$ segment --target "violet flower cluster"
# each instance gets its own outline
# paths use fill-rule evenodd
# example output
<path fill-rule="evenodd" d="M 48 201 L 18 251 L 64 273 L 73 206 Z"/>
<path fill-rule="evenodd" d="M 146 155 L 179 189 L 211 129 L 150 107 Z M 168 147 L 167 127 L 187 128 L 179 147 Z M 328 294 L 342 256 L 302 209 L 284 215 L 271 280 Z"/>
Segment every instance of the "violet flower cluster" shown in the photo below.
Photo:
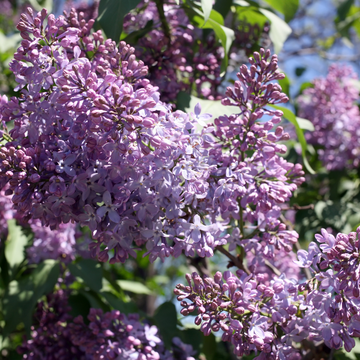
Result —
<path fill-rule="evenodd" d="M 156 88 L 145 77 L 147 69 L 143 62 L 135 60 L 134 49 L 122 42 L 117 48 L 112 40 L 104 40 L 100 32 L 90 32 L 94 20 L 87 21 L 71 11 L 69 18 L 49 16 L 45 27 L 46 10 L 36 14 L 29 8 L 18 25 L 23 40 L 10 65 L 15 74 L 21 96 L 10 100 L 1 106 L 2 122 L 14 121 L 14 127 L 6 136 L 7 143 L 0 148 L 0 187 L 8 186 L 6 194 L 11 195 L 15 210 L 21 216 L 40 220 L 43 226 L 58 228 L 62 223 L 76 222 L 91 229 L 95 242 L 91 244 L 91 254 L 106 262 L 112 252 L 111 263 L 125 261 L 130 255 L 136 257 L 136 249 L 144 245 L 151 260 L 184 254 L 212 257 L 214 249 L 229 242 L 232 250 L 238 245 L 272 260 L 275 249 L 290 251 L 293 243 L 297 241 L 297 234 L 280 222 L 281 204 L 289 200 L 293 192 L 304 179 L 301 166 L 289 163 L 277 154 L 284 154 L 287 148 L 278 142 L 289 138 L 280 126 L 273 130 L 273 125 L 280 123 L 282 112 L 266 106 L 287 102 L 287 98 L 275 81 L 284 77 L 278 70 L 277 57 L 263 50 L 250 59 L 250 69 L 243 65 L 233 88 L 228 88 L 223 104 L 235 107 L 235 114 L 217 118 L 213 125 L 204 126 L 211 115 L 202 113 L 199 104 L 190 115 L 178 111 L 172 112 L 171 107 L 161 102 Z M 240 233 L 225 234 L 225 229 L 239 223 Z M 200 131 L 195 130 L 197 123 L 205 127 Z M 262 121 L 266 114 L 271 120 Z"/>
<path fill-rule="evenodd" d="M 318 154 L 320 159 L 328 170 L 341 169 L 345 167 L 356 168 L 359 164 L 360 145 L 359 138 L 360 115 L 357 103 L 359 96 L 359 92 L 355 83 L 357 80 L 357 74 L 348 66 L 332 65 L 326 78 L 321 78 L 314 80 L 312 88 L 306 89 L 298 99 L 299 109 L 299 116 L 310 120 L 316 129 L 312 132 L 307 132 L 305 135 L 308 142 L 319 146 Z"/>
<path fill-rule="evenodd" d="M 270 282 L 267 273 L 246 274 L 241 270 L 237 271 L 236 276 L 227 271 L 223 274 L 217 272 L 213 279 L 208 277 L 202 278 L 196 273 L 186 275 L 188 285 L 178 284 L 174 291 L 182 307 L 181 313 L 186 316 L 196 310 L 198 314 L 194 321 L 205 335 L 222 330 L 222 340 L 231 342 L 234 347 L 234 353 L 239 356 L 255 351 L 258 355 L 257 359 L 301 359 L 305 350 L 293 344 L 306 340 L 319 343 L 324 342 L 327 347 L 334 349 L 345 348 L 349 353 L 355 345 L 355 338 L 360 336 L 360 292 L 359 287 L 360 269 L 359 256 L 360 242 L 359 238 L 360 226 L 356 232 L 334 236 L 323 229 L 321 233 L 315 236 L 318 243 L 311 242 L 307 251 L 299 250 L 296 266 L 309 268 L 312 276 L 305 281 L 301 278 L 288 279 L 284 273 L 279 276 L 272 275 Z"/>
<path fill-rule="evenodd" d="M 124 20 L 124 31 L 129 34 L 145 27 L 148 21 L 153 21 L 153 29 L 144 36 L 140 38 L 136 46 L 136 56 L 144 61 L 149 68 L 148 78 L 152 84 L 158 86 L 162 101 L 167 102 L 174 102 L 180 91 L 190 92 L 195 83 L 195 93 L 200 97 L 213 100 L 222 98 L 217 89 L 221 82 L 220 67 L 223 56 L 223 49 L 217 44 L 214 35 L 210 35 L 206 41 L 202 41 L 202 31 L 193 26 L 183 8 L 172 0 L 163 5 L 164 16 L 168 29 L 162 22 L 158 7 L 155 1 L 143 0 L 136 9 L 127 15 Z"/>
<path fill-rule="evenodd" d="M 165 348 L 156 326 L 151 326 L 141 321 L 138 314 L 125 315 L 116 310 L 104 313 L 101 309 L 90 309 L 86 325 L 81 316 L 74 318 L 69 314 L 68 295 L 66 290 L 58 290 L 48 295 L 46 302 L 42 301 L 39 303 L 35 314 L 38 324 L 32 327 L 31 339 L 27 340 L 18 348 L 18 352 L 23 355 L 23 359 L 32 360 L 44 359 L 49 360 L 67 360 L 71 359 L 84 360 L 112 360 L 116 359 L 161 360 L 193 360 L 194 351 L 191 345 L 185 344 L 177 337 L 173 338 L 173 343 L 170 350 Z"/>
<path fill-rule="evenodd" d="M 38 303 L 34 317 L 37 321 L 37 324 L 31 327 L 31 339 L 27 340 L 24 339 L 23 344 L 17 348 L 18 353 L 23 355 L 23 359 L 30 360 L 46 359 L 47 360 L 66 360 L 70 359 L 87 360 L 84 352 L 78 347 L 73 345 L 71 338 L 71 331 L 65 326 L 71 319 L 69 312 L 71 309 L 68 304 L 67 292 L 61 289 L 47 296 L 46 302 L 42 301 Z"/>
<path fill-rule="evenodd" d="M 255 359 L 299 359 L 298 355 L 295 349 L 279 335 L 281 330 L 286 333 L 292 325 L 292 319 L 297 319 L 296 315 L 298 311 L 297 303 L 304 301 L 304 295 L 298 295 L 296 282 L 283 277 L 273 280 L 267 286 L 263 282 L 264 278 L 262 274 L 248 275 L 239 269 L 234 276 L 229 270 L 223 273 L 217 272 L 213 278 L 202 278 L 196 273 L 186 275 L 188 286 L 178 284 L 174 291 L 183 308 L 180 312 L 185 316 L 197 309 L 198 314 L 195 319 L 195 324 L 201 325 L 200 329 L 207 337 L 212 332 L 222 331 L 222 341 L 230 342 L 233 346 L 233 353 L 238 356 L 248 355 L 253 351 L 262 353 Z"/>
<path fill-rule="evenodd" d="M 249 56 L 251 56 L 255 48 L 263 47 L 264 48 L 269 48 L 271 43 L 269 36 L 270 27 L 269 23 L 265 23 L 263 29 L 257 24 L 251 24 L 246 21 L 246 19 L 241 20 L 232 18 L 237 15 L 233 14 L 225 19 L 225 25 L 234 30 L 235 38 L 229 52 L 229 68 L 237 68 L 242 63 L 246 63 Z"/>
<path fill-rule="evenodd" d="M 270 109 L 269 105 L 287 102 L 288 98 L 281 91 L 281 87 L 273 81 L 281 79 L 285 76 L 279 72 L 276 55 L 270 56 L 270 51 L 265 51 L 261 48 L 260 54 L 255 52 L 253 58 L 248 58 L 251 65 L 249 70 L 245 64 L 241 66 L 233 88 L 228 88 L 226 92 L 227 98 L 222 100 L 222 104 L 239 108 L 239 112 L 230 116 L 222 116 L 215 120 L 215 130 L 213 134 L 216 140 L 211 150 L 212 158 L 217 167 L 213 174 L 213 209 L 219 209 L 221 217 L 233 228 L 232 233 L 227 235 L 227 240 L 232 251 L 238 244 L 245 249 L 245 253 L 252 252 L 269 259 L 273 258 L 275 249 L 290 252 L 293 244 L 297 242 L 298 234 L 294 231 L 286 229 L 286 225 L 279 220 L 281 213 L 281 204 L 289 200 L 295 190 L 304 180 L 302 168 L 300 164 L 293 165 L 277 154 L 285 154 L 286 146 L 277 142 L 290 138 L 280 125 L 272 132 L 273 127 L 281 121 L 282 111 Z M 270 120 L 264 121 L 265 114 L 269 116 Z"/>
<path fill-rule="evenodd" d="M 72 223 L 62 224 L 59 225 L 58 229 L 52 229 L 42 226 L 41 221 L 37 219 L 31 219 L 25 222 L 25 218 L 20 216 L 13 208 L 13 204 L 10 196 L 6 196 L 3 190 L 0 193 L 0 239 L 6 239 L 8 232 L 8 220 L 13 219 L 17 220 L 18 224 L 22 226 L 30 229 L 33 234 L 32 244 L 26 248 L 27 260 L 31 263 L 38 263 L 46 259 L 56 259 L 66 263 L 70 262 L 75 259 L 75 256 L 81 252 L 81 245 L 76 241 L 79 237 L 76 231 L 76 225 Z"/>

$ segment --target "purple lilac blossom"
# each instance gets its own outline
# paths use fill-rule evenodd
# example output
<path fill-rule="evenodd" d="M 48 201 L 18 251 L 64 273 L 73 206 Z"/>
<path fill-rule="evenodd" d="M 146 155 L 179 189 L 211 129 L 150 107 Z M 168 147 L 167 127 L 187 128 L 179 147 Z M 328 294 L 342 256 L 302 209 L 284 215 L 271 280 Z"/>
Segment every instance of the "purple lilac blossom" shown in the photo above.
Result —
<path fill-rule="evenodd" d="M 66 325 L 71 319 L 69 312 L 71 309 L 68 304 L 68 297 L 66 291 L 61 289 L 47 296 L 47 301 L 42 301 L 38 303 L 34 317 L 37 323 L 31 327 L 31 339 L 28 340 L 24 339 L 23 344 L 17 348 L 18 353 L 23 355 L 23 360 L 37 360 L 41 359 L 52 360 L 67 360 L 71 359 L 86 360 L 90 360 L 80 348 L 72 343 L 71 336 L 71 331 Z"/>
<path fill-rule="evenodd" d="M 75 359 L 82 360 L 112 360 L 117 359 L 160 360 L 193 360 L 194 351 L 191 345 L 185 344 L 176 336 L 173 340 L 173 344 L 170 350 L 166 350 L 157 328 L 141 321 L 138 314 L 131 314 L 125 315 L 116 310 L 104 313 L 101 309 L 91 308 L 88 317 L 88 323 L 84 322 L 81 316 L 74 318 L 69 314 L 71 309 L 68 304 L 68 291 L 59 289 L 47 296 L 47 301 L 39 302 L 35 315 L 37 324 L 32 326 L 31 339 L 27 340 L 16 350 L 23 355 L 23 359 L 32 360 L 39 359 L 54 360 L 52 359 L 63 360 Z"/>
<path fill-rule="evenodd" d="M 210 117 L 201 113 L 198 105 L 190 116 L 180 111 L 172 112 L 171 106 L 160 102 L 158 90 L 144 78 L 148 68 L 134 57 L 135 50 L 121 41 L 119 47 L 111 40 L 104 41 L 101 31 L 90 33 L 94 21 L 78 20 L 76 11 L 67 18 L 49 15 L 46 28 L 42 24 L 46 17 L 46 10 L 36 14 L 29 8 L 18 25 L 23 40 L 10 65 L 16 76 L 21 97 L 12 98 L 1 106 L 3 123 L 14 119 L 14 127 L 6 136 L 11 139 L 0 149 L 0 187 L 8 186 L 6 194 L 11 196 L 18 215 L 40 220 L 43 225 L 55 230 L 61 224 L 76 222 L 91 229 L 94 242 L 90 246 L 91 254 L 102 261 L 123 262 L 130 256 L 136 257 L 136 250 L 144 244 L 151 261 L 178 255 L 212 257 L 215 248 L 229 242 L 232 248 L 239 246 L 272 259 L 275 249 L 290 251 L 298 236 L 279 221 L 281 204 L 289 200 L 293 192 L 304 180 L 301 165 L 291 164 L 277 154 L 285 154 L 286 146 L 278 142 L 289 138 L 280 126 L 272 130 L 280 121 L 281 111 L 267 109 L 266 105 L 283 103 L 289 100 L 275 81 L 284 77 L 278 69 L 276 56 L 262 50 L 249 60 L 252 67 L 242 66 L 233 88 L 228 88 L 223 104 L 234 107 L 234 115 L 220 117 L 198 132 L 195 125 Z M 224 235 L 224 230 L 240 221 L 255 227 L 255 231 L 234 236 Z M 268 122 L 258 122 L 265 114 L 271 116 Z"/>
<path fill-rule="evenodd" d="M 316 129 L 312 132 L 307 132 L 305 135 L 308 142 L 319 146 L 318 154 L 320 159 L 328 170 L 341 169 L 345 167 L 353 168 L 357 168 L 359 164 L 360 146 L 359 139 L 360 115 L 357 101 L 359 97 L 359 93 L 355 83 L 357 80 L 357 75 L 350 67 L 343 65 L 332 65 L 326 78 L 320 78 L 313 81 L 313 87 L 306 89 L 298 99 L 299 111 L 299 116 L 310 120 Z"/>
<path fill-rule="evenodd" d="M 76 225 L 71 223 L 59 225 L 58 229 L 52 230 L 48 227 L 42 227 L 40 220 L 31 220 L 30 225 L 31 229 L 34 234 L 32 245 L 26 249 L 27 257 L 30 263 L 38 263 L 46 259 L 59 259 L 67 263 L 75 259 L 76 253 L 76 242 L 75 231 Z"/>
<path fill-rule="evenodd" d="M 223 56 L 223 49 L 219 45 L 213 34 L 209 36 L 206 41 L 202 41 L 202 31 L 194 27 L 183 9 L 173 1 L 167 1 L 164 5 L 164 13 L 169 29 L 170 38 L 166 34 L 161 23 L 157 7 L 155 1 L 142 1 L 124 20 L 124 31 L 129 34 L 145 27 L 148 21 L 153 21 L 153 29 L 139 40 L 136 46 L 136 56 L 142 59 L 149 68 L 148 78 L 152 84 L 158 86 L 162 101 L 169 102 L 175 101 L 180 91 L 191 91 L 192 84 L 195 84 L 195 93 L 200 97 L 210 99 L 222 99 L 217 89 L 221 82 L 220 67 Z"/>
<path fill-rule="evenodd" d="M 275 250 L 273 258 L 269 261 L 269 265 L 272 266 L 278 270 L 280 274 L 284 274 L 288 279 L 294 279 L 299 280 L 303 278 L 300 267 L 293 261 L 296 261 L 296 255 L 293 251 L 287 252 L 283 249 L 280 250 Z M 265 277 L 263 281 L 264 285 L 268 285 L 270 281 L 274 278 L 274 274 L 271 268 L 266 264 L 265 259 L 262 255 L 256 255 L 251 252 L 246 252 L 246 259 L 249 270 L 254 274 L 261 274 Z"/>
<path fill-rule="evenodd" d="M 14 210 L 12 201 L 10 196 L 6 196 L 4 191 L 0 191 L 0 238 L 5 239 L 8 233 L 8 226 L 7 221 L 11 219 L 17 220 L 18 224 L 31 230 L 34 235 L 33 238 L 32 243 L 26 250 L 27 258 L 30 263 L 38 263 L 46 259 L 58 259 L 64 262 L 69 262 L 75 259 L 75 257 L 81 250 L 81 244 L 75 241 L 80 237 L 80 234 L 76 234 L 76 225 L 72 223 L 60 224 L 58 228 L 53 230 L 48 227 L 42 226 L 40 220 L 36 219 L 31 219 L 27 221 Z"/>
<path fill-rule="evenodd" d="M 324 342 L 327 347 L 334 349 L 344 348 L 348 353 L 355 345 L 355 338 L 360 336 L 360 293 L 359 289 L 360 267 L 359 259 L 360 241 L 360 226 L 356 232 L 334 236 L 324 229 L 315 236 L 317 242 L 310 243 L 308 250 L 298 250 L 297 266 L 309 268 L 312 277 L 307 280 L 299 279 L 288 279 L 284 273 L 279 277 L 272 276 L 270 282 L 268 273 L 247 274 L 240 270 L 234 275 L 228 271 L 223 274 L 217 272 L 213 278 L 207 277 L 202 278 L 196 273 L 186 275 L 188 285 L 178 284 L 174 291 L 182 307 L 181 313 L 185 316 L 194 311 L 199 311 L 195 321 L 205 335 L 222 330 L 222 340 L 231 342 L 234 347 L 234 353 L 239 356 L 255 351 L 258 355 L 257 359 L 302 359 L 304 349 L 296 349 L 291 345 L 306 340 L 320 343 Z"/>

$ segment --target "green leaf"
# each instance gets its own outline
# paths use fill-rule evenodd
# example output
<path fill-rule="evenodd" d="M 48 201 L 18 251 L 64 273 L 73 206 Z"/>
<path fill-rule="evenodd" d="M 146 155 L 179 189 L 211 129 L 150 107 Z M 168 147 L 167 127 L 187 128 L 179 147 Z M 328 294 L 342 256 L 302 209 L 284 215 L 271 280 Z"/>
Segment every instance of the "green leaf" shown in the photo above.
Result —
<path fill-rule="evenodd" d="M 215 4 L 213 8 L 223 16 L 223 18 L 225 18 L 229 12 L 231 8 L 232 4 L 232 0 L 216 0 Z"/>
<path fill-rule="evenodd" d="M 213 116 L 213 120 L 219 116 L 224 115 L 230 115 L 234 113 L 234 107 L 222 105 L 220 100 L 206 100 L 198 98 L 195 96 L 191 96 L 190 99 L 189 105 L 185 108 L 185 112 L 193 112 L 195 107 L 199 102 L 201 106 L 201 113 L 209 113 Z"/>
<path fill-rule="evenodd" d="M 208 20 L 210 16 L 212 9 L 213 5 L 212 4 L 212 0 L 201 0 L 201 5 L 204 15 L 204 22 L 206 23 Z"/>
<path fill-rule="evenodd" d="M 208 336 L 204 336 L 203 345 L 203 350 L 202 350 L 207 360 L 213 360 L 216 352 L 216 341 L 215 337 L 213 333 L 212 333 Z"/>
<path fill-rule="evenodd" d="M 87 290 L 81 289 L 77 292 L 86 298 L 90 304 L 91 308 L 100 308 L 104 311 L 106 312 L 111 310 L 110 306 L 108 304 L 99 294 L 99 293 L 92 290 Z"/>
<path fill-rule="evenodd" d="M 318 218 L 318 219 L 322 220 L 323 218 L 323 214 L 322 216 L 323 211 L 327 206 L 326 202 L 322 201 L 319 201 L 315 204 L 314 209 L 315 213 Z"/>
<path fill-rule="evenodd" d="M 269 4 L 273 9 L 278 11 L 284 15 L 286 23 L 287 22 L 289 22 L 294 16 L 298 9 L 299 4 L 299 0 L 265 0 L 265 2 Z"/>
<path fill-rule="evenodd" d="M 14 330 L 21 323 L 25 325 L 25 329 L 29 334 L 32 321 L 32 313 L 37 302 L 43 295 L 52 291 L 58 279 L 60 271 L 59 263 L 54 260 L 47 260 L 38 265 L 34 272 L 29 276 L 18 281 L 15 280 L 11 281 L 2 301 L 2 306 L 5 324 L 3 334 L 5 336 Z"/>
<path fill-rule="evenodd" d="M 268 105 L 271 107 L 282 111 L 284 115 L 283 116 L 295 126 L 295 129 L 297 134 L 298 140 L 301 146 L 302 150 L 302 156 L 305 168 L 306 168 L 309 173 L 314 174 L 315 174 L 315 172 L 311 167 L 307 160 L 306 156 L 307 144 L 302 130 L 299 125 L 296 117 L 291 110 L 275 105 Z"/>
<path fill-rule="evenodd" d="M 295 72 L 296 76 L 300 77 L 306 70 L 306 68 L 304 67 L 297 67 L 295 70 Z"/>
<path fill-rule="evenodd" d="M 235 34 L 233 30 L 224 26 L 224 21 L 222 15 L 213 9 L 207 22 L 205 23 L 204 19 L 204 15 L 201 10 L 200 10 L 195 7 L 191 9 L 198 15 L 193 16 L 193 21 L 198 24 L 199 27 L 206 29 L 213 29 L 217 37 L 220 41 L 224 49 L 224 58 L 221 65 L 221 70 L 223 74 L 226 71 L 228 62 L 228 53 L 230 49 L 232 43 L 235 37 Z"/>
<path fill-rule="evenodd" d="M 49 0 L 41 1 L 41 3 L 38 2 L 40 1 L 34 0 L 29 0 L 30 5 L 32 6 L 35 11 L 40 11 L 44 8 L 48 10 L 48 12 L 51 12 L 53 7 L 53 0 Z"/>
<path fill-rule="evenodd" d="M 311 82 L 306 82 L 302 83 L 299 90 L 299 94 L 302 94 L 304 90 L 306 90 L 308 88 L 313 88 L 314 86 L 315 85 Z"/>
<path fill-rule="evenodd" d="M 336 23 L 336 27 L 341 36 L 346 37 L 344 38 L 349 38 L 349 31 L 352 26 L 357 31 L 358 31 L 359 25 L 360 13 L 360 9 L 356 8 L 357 10 L 348 16 L 343 20 L 339 22 Z M 350 45 L 352 45 L 351 42 Z"/>
<path fill-rule="evenodd" d="M 128 35 L 124 33 L 121 34 L 121 40 L 122 40 L 129 44 L 136 44 L 140 38 L 141 38 L 151 31 L 153 27 L 153 20 L 149 20 L 151 21 L 148 21 L 144 28 L 140 29 L 129 34 Z"/>
<path fill-rule="evenodd" d="M 184 109 L 189 108 L 191 97 L 191 96 L 188 92 L 182 91 L 181 91 L 177 94 L 176 103 L 177 110 L 187 111 Z"/>
<path fill-rule="evenodd" d="M 3 336 L 5 337 L 15 329 L 20 323 L 24 323 L 25 329 L 29 332 L 32 321 L 32 314 L 36 301 L 34 301 L 34 290 L 32 287 L 32 283 L 27 279 L 23 279 L 19 282 L 14 280 L 10 282 L 7 290 L 2 301 L 2 309 L 5 325 L 3 331 Z"/>
<path fill-rule="evenodd" d="M 16 220 L 12 219 L 8 221 L 8 237 L 5 244 L 5 255 L 8 262 L 11 268 L 15 268 L 21 263 L 22 263 L 25 257 L 25 247 L 28 243 L 30 237 L 23 234 L 22 227 L 16 224 Z"/>
<path fill-rule="evenodd" d="M 34 291 L 35 295 L 38 299 L 44 294 L 50 293 L 53 289 L 59 277 L 60 269 L 59 262 L 52 259 L 48 259 L 43 262 L 39 264 L 35 270 L 31 275 L 33 281 Z"/>
<path fill-rule="evenodd" d="M 154 316 L 154 320 L 163 338 L 165 346 L 168 348 L 171 346 L 172 340 L 174 337 L 179 335 L 179 332 L 177 328 L 177 312 L 174 304 L 170 302 L 165 302 L 157 308 L 156 312 Z"/>
<path fill-rule="evenodd" d="M 275 53 L 279 53 L 281 50 L 285 41 L 291 33 L 292 31 L 288 24 L 275 14 L 270 11 L 265 9 L 259 8 L 259 11 L 267 17 L 271 24 L 270 29 L 269 36 L 273 44 Z"/>
<path fill-rule="evenodd" d="M 190 329 L 186 329 L 181 331 L 180 333 L 180 337 L 185 344 L 189 344 L 193 346 L 193 349 L 199 353 L 202 351 L 202 347 L 204 335 L 203 334 L 199 329 L 191 328 Z"/>
<path fill-rule="evenodd" d="M 352 25 L 356 32 L 359 38 L 360 38 L 360 19 L 356 19 L 358 20 L 353 21 Z M 353 5 L 350 11 L 350 15 L 352 15 L 356 14 L 360 12 L 360 7 L 354 6 Z"/>
<path fill-rule="evenodd" d="M 127 280 L 117 280 L 117 283 L 123 290 L 138 294 L 150 295 L 154 293 L 147 287 L 143 284 L 139 282 Z"/>
<path fill-rule="evenodd" d="M 8 50 L 15 49 L 21 41 L 22 39 L 20 33 L 16 33 L 9 36 L 5 36 L 1 31 L 0 34 L 0 53 L 4 53 L 8 51 Z"/>
<path fill-rule="evenodd" d="M 91 306 L 89 301 L 83 294 L 77 293 L 69 296 L 68 302 L 70 307 L 71 307 L 70 316 L 75 317 L 80 315 L 85 319 L 86 319 L 89 313 Z"/>
<path fill-rule="evenodd" d="M 341 2 L 337 9 L 338 20 L 341 21 L 345 20 L 350 10 L 354 3 L 354 0 L 346 0 L 342 2 Z"/>
<path fill-rule="evenodd" d="M 104 31 L 107 37 L 117 42 L 119 41 L 122 30 L 123 24 L 123 20 L 124 16 L 137 6 L 140 2 L 140 0 L 101 0 L 99 4 L 99 15 L 97 21 L 100 25 Z"/>
<path fill-rule="evenodd" d="M 70 269 L 71 274 L 82 279 L 84 283 L 96 292 L 100 291 L 102 287 L 102 272 L 101 265 L 95 261 L 90 259 L 81 259 L 76 264 L 72 263 L 68 265 L 69 271 Z"/>
<path fill-rule="evenodd" d="M 265 24 L 268 20 L 266 16 L 260 13 L 256 7 L 244 7 L 238 6 L 236 7 L 237 13 L 237 17 L 240 21 L 241 22 L 245 22 L 250 24 L 253 25 L 258 24 L 259 28 L 263 28 Z M 239 30 L 242 31 L 244 30 Z"/>
<path fill-rule="evenodd" d="M 107 291 L 103 291 L 99 294 L 104 297 L 108 304 L 113 308 L 120 311 L 120 312 L 126 314 L 139 312 L 135 302 L 131 301 L 132 302 L 126 302 L 122 301 L 112 293 Z"/>
<path fill-rule="evenodd" d="M 218 117 L 224 115 L 232 115 L 234 112 L 234 108 L 229 106 L 225 106 L 221 104 L 221 100 L 208 100 L 200 99 L 194 96 L 190 96 L 190 101 L 188 105 L 184 111 L 188 113 L 193 112 L 195 107 L 199 103 L 201 106 L 201 113 L 208 113 L 212 115 L 212 117 L 208 123 L 212 122 Z M 197 129 L 201 132 L 201 125 L 197 125 Z"/>
<path fill-rule="evenodd" d="M 299 125 L 300 129 L 304 130 L 313 131 L 315 130 L 313 123 L 309 120 L 303 118 L 297 117 L 296 118 L 296 119 Z"/>
<path fill-rule="evenodd" d="M 250 3 L 248 1 L 242 0 L 233 0 L 233 4 L 236 5 L 243 7 L 251 6 L 250 5 Z"/>
<path fill-rule="evenodd" d="M 283 79 L 278 80 L 278 82 L 281 87 L 283 92 L 290 98 L 290 81 L 288 76 L 287 76 Z"/>

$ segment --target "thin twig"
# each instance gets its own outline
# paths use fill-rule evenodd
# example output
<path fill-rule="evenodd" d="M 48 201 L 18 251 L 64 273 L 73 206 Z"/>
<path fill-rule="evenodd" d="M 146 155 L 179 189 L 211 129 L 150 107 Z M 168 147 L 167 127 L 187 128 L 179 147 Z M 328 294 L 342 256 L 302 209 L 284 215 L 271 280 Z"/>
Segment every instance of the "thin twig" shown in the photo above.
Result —
<path fill-rule="evenodd" d="M 188 260 L 189 266 L 192 267 L 197 270 L 197 271 L 201 277 L 210 277 L 211 275 L 209 269 L 208 271 L 208 267 L 207 258 L 195 257 L 197 258 L 187 258 Z"/>
<path fill-rule="evenodd" d="M 282 210 L 301 210 L 314 209 L 314 204 L 311 204 L 302 206 L 295 204 L 293 206 L 285 207 L 282 208 Z"/>
<path fill-rule="evenodd" d="M 229 252 L 221 246 L 217 246 L 216 249 L 217 250 L 226 256 L 230 259 L 232 264 L 242 270 L 249 275 L 251 274 L 251 273 L 244 263 L 237 257 L 236 257 Z"/>
<path fill-rule="evenodd" d="M 280 276 L 282 274 L 281 271 L 267 260 L 265 260 L 265 265 L 271 270 L 272 270 L 275 275 Z"/>
<path fill-rule="evenodd" d="M 168 41 L 169 46 L 171 42 L 171 38 L 170 29 L 168 23 L 165 16 L 163 5 L 164 5 L 164 1 L 162 0 L 157 0 L 155 1 L 159 16 L 162 25 L 163 31 L 164 29 L 164 34 Z"/>

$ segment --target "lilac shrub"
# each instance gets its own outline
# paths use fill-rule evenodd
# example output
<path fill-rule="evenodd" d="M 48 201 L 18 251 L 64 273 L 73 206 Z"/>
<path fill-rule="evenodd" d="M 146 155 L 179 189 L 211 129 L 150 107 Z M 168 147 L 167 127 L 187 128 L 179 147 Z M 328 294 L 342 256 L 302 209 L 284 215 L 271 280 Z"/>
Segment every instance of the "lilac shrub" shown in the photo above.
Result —
<path fill-rule="evenodd" d="M 210 121 L 212 114 L 202 114 L 199 103 L 190 114 L 172 110 L 172 105 L 162 102 L 156 80 L 146 78 L 149 69 L 142 60 L 136 60 L 136 49 L 121 41 L 118 47 L 112 39 L 105 40 L 101 31 L 91 31 L 95 21 L 73 11 L 57 18 L 42 11 L 36 14 L 28 8 L 18 26 L 23 39 L 10 66 L 16 77 L 18 97 L 1 98 L 0 187 L 3 219 L 12 215 L 22 224 L 28 224 L 34 232 L 34 244 L 26 251 L 30 262 L 38 262 L 46 258 L 62 258 L 66 262 L 75 258 L 76 223 L 90 229 L 93 242 L 89 245 L 91 255 L 104 262 L 122 263 L 142 249 L 152 262 L 159 258 L 186 256 L 213 257 L 215 250 L 224 253 L 240 268 L 235 275 L 229 271 L 202 278 L 196 273 L 186 275 L 188 285 L 178 284 L 175 290 L 184 316 L 198 310 L 195 321 L 205 335 L 222 330 L 222 340 L 231 343 L 237 356 L 258 352 L 258 359 L 301 359 L 302 349 L 293 345 L 304 340 L 317 341 L 323 339 L 329 348 L 351 350 L 355 344 L 353 338 L 360 334 L 358 306 L 359 291 L 358 241 L 356 233 L 334 237 L 325 231 L 316 237 L 321 246 L 311 242 L 308 251 L 298 251 L 298 261 L 294 261 L 293 245 L 298 241 L 298 234 L 286 226 L 282 219 L 283 206 L 305 179 L 302 166 L 285 161 L 286 146 L 282 143 L 290 137 L 279 124 L 283 113 L 272 106 L 289 101 L 277 81 L 285 78 L 278 68 L 277 56 L 262 48 L 249 59 L 249 66 L 242 65 L 233 86 L 227 88 L 222 104 L 233 109 L 233 114 L 220 116 Z M 166 350 L 156 327 L 143 322 L 137 314 L 125 315 L 116 310 L 105 313 L 99 309 L 92 309 L 88 317 L 89 324 L 80 317 L 74 319 L 69 315 L 66 290 L 59 290 L 38 306 L 39 325 L 33 327 L 32 339 L 25 342 L 20 350 L 26 359 L 35 359 L 52 353 L 57 358 L 102 359 L 191 360 L 195 351 L 175 337 L 172 350 Z M 188 25 L 180 29 L 183 13 L 167 7 L 170 29 L 190 43 L 192 27 Z M 181 70 L 185 63 L 181 58 L 182 43 L 176 47 L 162 30 L 152 31 L 162 48 L 168 40 L 177 57 L 171 61 Z M 205 51 L 199 55 L 199 71 L 214 72 L 218 60 L 209 61 L 211 69 L 205 69 L 203 62 L 209 60 Z M 146 11 L 137 21 L 146 23 L 149 12 L 159 21 L 154 4 L 150 2 Z M 300 274 L 298 266 L 309 268 L 310 276 L 306 281 Z M 13 128 L 8 132 L 6 124 L 13 121 Z M 165 65 L 156 76 L 162 78 Z M 197 73 L 200 83 L 207 80 Z M 172 95 L 180 89 L 169 89 Z M 173 73 L 167 80 L 175 81 Z M 352 97 L 344 106 L 353 102 Z"/>
<path fill-rule="evenodd" d="M 10 65 L 19 84 L 20 97 L 11 99 L 2 106 L 2 122 L 14 121 L 14 127 L 6 136 L 11 138 L 0 150 L 0 186 L 9 186 L 5 193 L 10 195 L 19 216 L 30 217 L 53 229 L 63 223 L 76 222 L 89 227 L 95 242 L 90 246 L 92 255 L 105 262 L 114 251 L 110 263 L 123 262 L 144 244 L 151 261 L 178 255 L 212 257 L 216 247 L 230 242 L 232 249 L 239 245 L 272 259 L 275 248 L 290 251 L 298 235 L 280 222 L 281 204 L 287 202 L 303 179 L 301 165 L 291 164 L 278 155 L 286 152 L 286 146 L 278 143 L 289 138 L 280 126 L 273 130 L 273 125 L 280 123 L 282 112 L 266 106 L 287 102 L 287 98 L 275 81 L 284 77 L 278 69 L 276 56 L 262 50 L 249 60 L 252 67 L 242 66 L 234 89 L 228 88 L 223 104 L 236 107 L 233 115 L 220 117 L 200 131 L 195 130 L 197 124 L 203 125 L 212 116 L 202 113 L 198 105 L 190 116 L 180 111 L 172 112 L 170 106 L 161 102 L 156 88 L 145 77 L 148 68 L 134 58 L 134 49 L 122 42 L 117 48 L 112 40 L 104 40 L 99 31 L 90 33 L 94 20 L 85 21 L 73 11 L 68 18 L 49 16 L 45 27 L 46 10 L 35 15 L 30 8 L 18 24 L 23 40 Z M 241 233 L 226 234 L 224 230 L 236 223 L 240 224 Z M 243 231 L 245 225 L 253 231 Z M 271 120 L 262 121 L 266 114 Z"/>
<path fill-rule="evenodd" d="M 314 80 L 312 88 L 306 89 L 298 99 L 299 109 L 299 116 L 308 119 L 313 123 L 315 130 L 305 134 L 307 141 L 312 144 L 319 145 L 318 155 L 320 159 L 328 170 L 342 169 L 345 167 L 356 168 L 359 164 L 360 145 L 359 140 L 360 113 L 357 103 L 359 96 L 358 89 L 355 84 L 357 77 L 356 73 L 348 66 L 332 65 L 326 78 L 321 78 Z"/>

